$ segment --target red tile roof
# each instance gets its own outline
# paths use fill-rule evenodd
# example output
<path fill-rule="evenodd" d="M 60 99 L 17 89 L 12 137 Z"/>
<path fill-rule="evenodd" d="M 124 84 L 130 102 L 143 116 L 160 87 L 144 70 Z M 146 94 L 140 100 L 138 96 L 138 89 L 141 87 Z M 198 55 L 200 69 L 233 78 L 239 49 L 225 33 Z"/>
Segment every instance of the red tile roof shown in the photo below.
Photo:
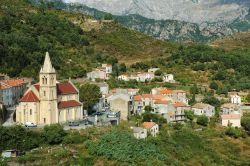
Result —
<path fill-rule="evenodd" d="M 134 100 L 137 101 L 141 101 L 142 100 L 142 96 L 140 95 L 136 95 L 138 96 L 134 96 Z"/>
<path fill-rule="evenodd" d="M 24 80 L 20 79 L 14 79 L 10 80 L 4 80 L 3 82 L 9 85 L 10 86 L 19 86 L 23 84 L 24 84 Z"/>
<path fill-rule="evenodd" d="M 187 105 L 186 104 L 181 102 L 178 102 L 172 105 L 177 108 L 178 107 L 186 107 Z"/>
<path fill-rule="evenodd" d="M 58 94 L 77 94 L 78 92 L 72 84 L 68 82 L 64 82 L 66 83 L 61 83 L 57 84 L 57 90 Z"/>
<path fill-rule="evenodd" d="M 168 104 L 169 102 L 165 100 L 157 100 L 156 99 L 155 104 Z"/>
<path fill-rule="evenodd" d="M 20 100 L 20 102 L 38 102 L 39 100 L 37 96 L 35 95 L 33 91 L 30 91 L 26 93 Z"/>
<path fill-rule="evenodd" d="M 164 94 L 170 94 L 174 91 L 167 89 L 163 89 L 159 91 L 161 92 L 159 93 Z"/>
<path fill-rule="evenodd" d="M 69 100 L 71 101 L 62 101 L 58 103 L 58 107 L 59 109 L 66 108 L 74 107 L 81 106 L 81 102 L 80 104 L 79 102 L 74 100 Z"/>
<path fill-rule="evenodd" d="M 57 91 L 59 95 L 62 94 L 77 94 L 78 92 L 72 84 L 68 82 L 64 82 L 66 83 L 58 83 L 57 86 Z M 34 86 L 38 91 L 40 90 L 40 86 L 38 82 L 37 84 L 34 84 Z"/>
<path fill-rule="evenodd" d="M 144 122 L 143 125 L 143 127 L 147 129 L 151 129 L 155 124 L 156 126 L 156 123 L 152 122 Z"/>
<path fill-rule="evenodd" d="M 4 80 L 0 81 L 0 89 L 5 89 L 9 88 L 23 85 L 25 83 L 24 80 L 20 79 L 14 79 L 10 80 Z"/>

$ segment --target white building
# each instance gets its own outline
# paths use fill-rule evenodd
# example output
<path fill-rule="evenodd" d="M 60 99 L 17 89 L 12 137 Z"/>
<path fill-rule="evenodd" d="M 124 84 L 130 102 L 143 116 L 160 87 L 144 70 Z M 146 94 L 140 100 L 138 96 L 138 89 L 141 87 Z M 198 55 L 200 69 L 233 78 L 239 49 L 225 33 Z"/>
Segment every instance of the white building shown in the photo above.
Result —
<path fill-rule="evenodd" d="M 164 74 L 163 78 L 163 82 L 174 83 L 175 83 L 174 76 L 173 74 Z"/>
<path fill-rule="evenodd" d="M 232 105 L 233 104 L 241 104 L 241 97 L 237 95 L 231 95 L 230 97 Z"/>
<path fill-rule="evenodd" d="M 146 129 L 139 127 L 133 127 L 133 134 L 135 138 L 139 139 L 143 139 L 147 138 L 147 129 Z"/>
<path fill-rule="evenodd" d="M 241 127 L 241 115 L 238 113 L 233 113 L 231 114 L 222 114 L 221 117 L 221 122 L 222 126 L 229 127 L 227 126 L 237 127 Z"/>
<path fill-rule="evenodd" d="M 153 122 L 144 122 L 143 125 L 144 128 L 147 129 L 148 132 L 154 137 L 156 137 L 159 132 L 159 125 Z"/>
<path fill-rule="evenodd" d="M 203 103 L 196 103 L 196 104 L 192 106 L 192 110 L 194 113 L 194 115 L 204 115 L 208 117 L 211 117 L 215 115 L 215 107 L 211 105 Z"/>

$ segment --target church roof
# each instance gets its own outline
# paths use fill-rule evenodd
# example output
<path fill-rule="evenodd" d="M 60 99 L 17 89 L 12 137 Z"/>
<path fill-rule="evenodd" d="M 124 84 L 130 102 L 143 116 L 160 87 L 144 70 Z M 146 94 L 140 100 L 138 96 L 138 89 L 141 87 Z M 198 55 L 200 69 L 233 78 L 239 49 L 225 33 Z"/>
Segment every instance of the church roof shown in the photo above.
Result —
<path fill-rule="evenodd" d="M 57 83 L 57 91 L 59 95 L 68 94 L 77 94 L 78 92 L 74 86 L 69 82 L 65 82 L 63 83 Z M 37 84 L 34 84 L 34 86 L 38 91 L 40 90 L 40 86 L 38 82 Z"/>
<path fill-rule="evenodd" d="M 74 107 L 81 106 L 81 103 L 77 102 L 79 101 L 72 100 L 68 100 L 70 101 L 62 101 L 58 103 L 58 108 L 60 109 Z"/>
<path fill-rule="evenodd" d="M 39 101 L 38 97 L 34 94 L 34 92 L 30 90 L 30 91 L 25 94 L 20 100 L 20 102 L 38 102 Z"/>
<path fill-rule="evenodd" d="M 55 73 L 55 70 L 52 65 L 49 54 L 47 51 L 46 54 L 43 66 L 41 69 L 40 73 Z"/>
<path fill-rule="evenodd" d="M 77 94 L 78 92 L 74 86 L 69 82 L 64 82 L 66 83 L 58 83 L 57 86 L 57 90 L 58 94 Z"/>

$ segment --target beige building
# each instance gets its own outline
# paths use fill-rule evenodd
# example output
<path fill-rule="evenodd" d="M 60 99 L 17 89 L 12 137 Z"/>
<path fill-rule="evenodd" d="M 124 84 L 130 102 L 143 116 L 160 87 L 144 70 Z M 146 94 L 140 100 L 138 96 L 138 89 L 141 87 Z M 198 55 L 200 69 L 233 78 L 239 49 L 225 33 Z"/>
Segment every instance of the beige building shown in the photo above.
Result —
<path fill-rule="evenodd" d="M 234 113 L 232 114 L 225 114 L 221 115 L 221 122 L 222 126 L 229 127 L 227 126 L 237 127 L 241 127 L 241 115 L 238 113 Z"/>
<path fill-rule="evenodd" d="M 79 92 L 77 88 L 73 84 L 71 81 L 60 83 L 56 80 L 56 72 L 51 63 L 50 58 L 48 53 L 46 53 L 44 64 L 40 71 L 39 78 L 39 83 L 32 85 L 25 93 L 16 109 L 16 122 L 21 124 L 25 124 L 27 122 L 31 122 L 37 124 L 46 124 L 61 123 L 69 121 L 79 120 L 83 118 L 83 114 L 82 105 L 79 101 Z"/>
<path fill-rule="evenodd" d="M 131 115 L 132 109 L 132 101 L 130 95 L 122 93 L 115 93 L 107 98 L 107 102 L 108 102 L 110 106 L 110 110 L 113 112 L 116 112 L 120 114 L 120 119 L 123 120 L 128 120 L 129 116 Z"/>

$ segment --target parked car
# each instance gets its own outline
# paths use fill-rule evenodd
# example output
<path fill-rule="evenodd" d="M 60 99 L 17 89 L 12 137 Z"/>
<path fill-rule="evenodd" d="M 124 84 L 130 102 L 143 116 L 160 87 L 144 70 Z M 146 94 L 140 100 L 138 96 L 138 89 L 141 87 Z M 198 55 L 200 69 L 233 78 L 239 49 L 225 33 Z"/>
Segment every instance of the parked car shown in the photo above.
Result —
<path fill-rule="evenodd" d="M 68 123 L 70 127 L 75 127 L 80 125 L 80 123 L 79 122 L 71 121 Z"/>
<path fill-rule="evenodd" d="M 37 127 L 37 125 L 35 123 L 31 122 L 26 122 L 25 125 L 25 127 L 31 127 L 29 128 Z"/>
<path fill-rule="evenodd" d="M 115 112 L 108 112 L 107 115 L 108 118 L 116 118 L 117 117 L 117 113 Z"/>

